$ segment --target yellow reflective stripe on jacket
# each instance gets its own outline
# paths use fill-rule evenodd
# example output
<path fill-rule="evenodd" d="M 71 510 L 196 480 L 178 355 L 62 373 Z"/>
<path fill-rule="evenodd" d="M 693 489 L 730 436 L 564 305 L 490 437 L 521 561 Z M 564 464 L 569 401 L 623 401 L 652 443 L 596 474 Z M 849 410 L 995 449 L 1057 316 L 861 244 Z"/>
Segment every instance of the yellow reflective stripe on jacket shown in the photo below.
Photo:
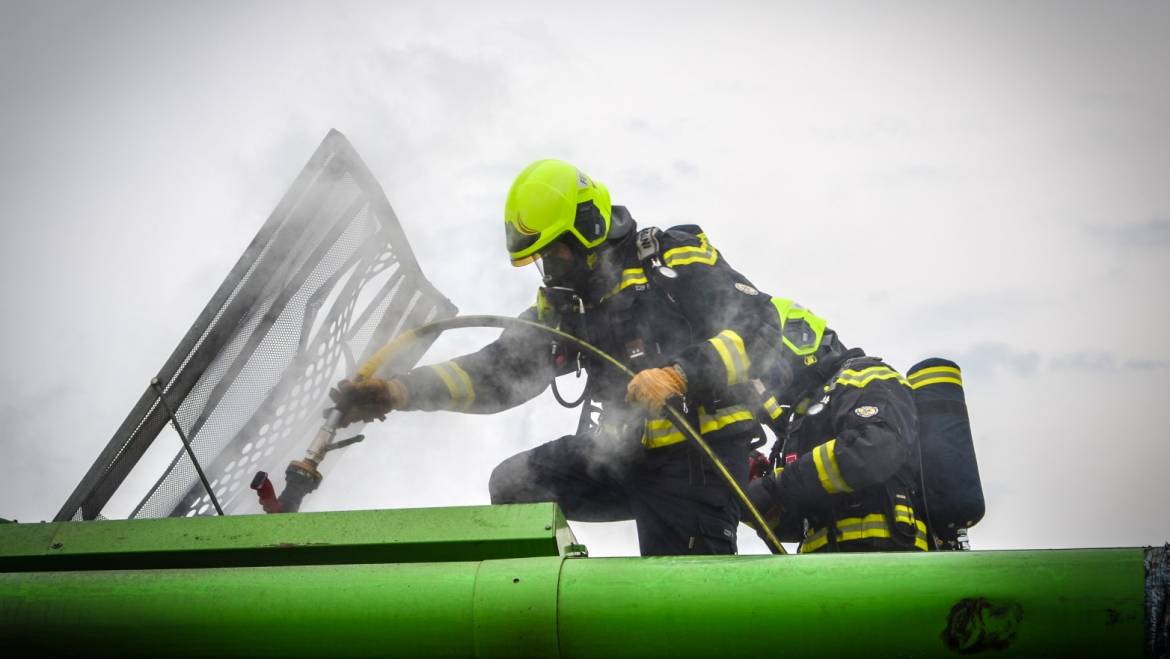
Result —
<path fill-rule="evenodd" d="M 452 361 L 448 361 L 430 366 L 444 383 L 447 388 L 453 402 L 460 409 L 465 409 L 473 403 L 475 397 L 474 390 L 470 377 L 458 364 Z"/>
<path fill-rule="evenodd" d="M 697 234 L 701 245 L 680 247 L 668 250 L 663 255 L 663 260 L 668 267 L 675 267 L 696 263 L 712 265 L 717 261 L 718 253 L 708 242 L 705 234 Z"/>
<path fill-rule="evenodd" d="M 754 414 L 743 406 L 738 405 L 717 409 L 714 414 L 707 414 L 704 408 L 700 408 L 700 433 L 704 435 L 724 428 L 735 423 L 754 420 Z M 683 441 L 687 438 L 681 431 L 676 429 L 672 422 L 666 418 L 657 418 L 646 421 L 642 442 L 647 448 L 658 448 Z"/>
<path fill-rule="evenodd" d="M 895 518 L 895 522 L 904 523 L 910 525 L 914 525 L 916 521 L 913 509 L 907 505 L 899 504 L 894 506 Z"/>
<path fill-rule="evenodd" d="M 821 485 L 828 494 L 848 493 L 853 491 L 842 476 L 837 463 L 835 452 L 835 438 L 813 448 L 813 459 Z"/>
<path fill-rule="evenodd" d="M 961 371 L 957 368 L 948 366 L 936 366 L 926 368 L 910 373 L 908 378 L 911 388 L 918 389 L 922 387 L 940 383 L 953 384 L 962 387 Z"/>
<path fill-rule="evenodd" d="M 729 329 L 721 332 L 708 340 L 719 355 L 724 365 L 727 376 L 727 382 L 729 386 L 740 384 L 747 381 L 751 362 L 742 339 L 737 333 Z"/>
<path fill-rule="evenodd" d="M 842 371 L 835 381 L 838 384 L 862 388 L 875 380 L 882 380 L 895 379 L 906 386 L 910 386 L 909 382 L 900 374 L 887 366 L 880 365 L 858 370 L 847 369 Z"/>
<path fill-rule="evenodd" d="M 828 528 L 823 528 L 815 531 L 811 531 L 802 541 L 799 547 L 799 553 L 812 553 L 826 546 L 828 542 Z"/>
<path fill-rule="evenodd" d="M 775 396 L 771 396 L 766 400 L 765 400 L 762 406 L 767 415 L 773 420 L 777 419 L 784 413 L 784 408 L 780 406 Z"/>
<path fill-rule="evenodd" d="M 835 522 L 837 542 L 846 542 L 876 538 L 887 539 L 891 538 L 891 532 L 886 515 L 879 513 L 874 513 L 861 518 L 857 517 L 844 518 Z M 809 553 L 817 551 L 828 544 L 828 527 L 811 531 L 806 535 L 799 548 L 799 553 Z M 914 548 L 924 551 L 928 550 L 926 525 L 922 522 L 915 520 L 913 524 L 915 531 Z M 902 516 L 898 516 L 898 521 L 902 521 Z"/>
<path fill-rule="evenodd" d="M 648 279 L 643 268 L 639 266 L 636 268 L 631 268 L 623 270 L 621 280 L 602 299 L 610 297 L 631 286 L 648 284 Z"/>

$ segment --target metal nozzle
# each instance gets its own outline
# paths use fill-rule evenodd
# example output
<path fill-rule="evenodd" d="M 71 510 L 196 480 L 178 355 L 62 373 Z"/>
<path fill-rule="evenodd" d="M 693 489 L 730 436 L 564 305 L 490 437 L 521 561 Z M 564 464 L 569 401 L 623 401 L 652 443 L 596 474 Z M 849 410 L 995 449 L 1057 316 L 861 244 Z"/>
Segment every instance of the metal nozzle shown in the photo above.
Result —
<path fill-rule="evenodd" d="M 311 462 L 314 466 L 320 464 L 329 448 L 335 436 L 342 419 L 342 411 L 334 407 L 329 413 L 326 420 L 306 451 L 305 460 Z"/>

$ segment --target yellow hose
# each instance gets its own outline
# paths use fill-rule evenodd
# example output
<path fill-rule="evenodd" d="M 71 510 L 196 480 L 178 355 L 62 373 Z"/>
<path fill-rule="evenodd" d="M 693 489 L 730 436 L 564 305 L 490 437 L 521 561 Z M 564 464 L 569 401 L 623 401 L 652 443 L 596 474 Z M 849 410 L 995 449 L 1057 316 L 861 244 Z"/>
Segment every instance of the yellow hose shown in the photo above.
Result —
<path fill-rule="evenodd" d="M 398 351 L 423 336 L 457 328 L 480 327 L 492 327 L 504 329 L 515 327 L 526 327 L 551 334 L 574 344 L 607 362 L 631 378 L 635 375 L 633 371 L 602 350 L 566 332 L 524 319 L 487 315 L 474 315 L 457 317 L 431 323 L 394 337 L 362 364 L 354 377 L 359 380 L 371 378 Z M 741 503 L 750 513 L 756 525 L 757 530 L 762 529 L 768 541 L 779 554 L 787 553 L 777 537 L 723 463 L 706 442 L 680 411 L 671 406 L 667 406 L 672 422 L 678 427 L 700 448 L 736 495 Z"/>
<path fill-rule="evenodd" d="M 399 350 L 416 340 L 420 332 L 430 326 L 424 326 L 423 328 L 407 331 L 391 339 L 370 357 L 358 370 L 355 375 L 355 380 L 364 380 L 373 377 L 378 370 L 387 361 Z"/>

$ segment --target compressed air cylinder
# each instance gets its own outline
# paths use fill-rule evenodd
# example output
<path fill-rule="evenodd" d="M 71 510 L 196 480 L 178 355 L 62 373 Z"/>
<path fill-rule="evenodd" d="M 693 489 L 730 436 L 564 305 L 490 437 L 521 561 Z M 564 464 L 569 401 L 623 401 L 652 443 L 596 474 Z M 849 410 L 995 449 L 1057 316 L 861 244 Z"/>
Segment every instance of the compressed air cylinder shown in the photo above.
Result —
<path fill-rule="evenodd" d="M 906 375 L 913 389 L 918 415 L 925 498 L 933 533 L 945 542 L 954 543 L 961 529 L 969 528 L 981 520 L 985 512 L 985 502 L 973 442 L 960 369 L 955 362 L 939 358 L 931 358 L 914 365 Z"/>

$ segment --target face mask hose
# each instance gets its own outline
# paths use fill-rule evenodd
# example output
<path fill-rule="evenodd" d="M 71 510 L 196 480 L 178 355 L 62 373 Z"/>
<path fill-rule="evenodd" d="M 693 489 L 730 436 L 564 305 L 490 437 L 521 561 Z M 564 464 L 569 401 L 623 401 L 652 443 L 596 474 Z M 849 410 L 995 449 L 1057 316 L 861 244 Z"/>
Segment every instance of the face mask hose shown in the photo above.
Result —
<path fill-rule="evenodd" d="M 373 378 L 378 371 L 396 352 L 419 338 L 457 328 L 494 328 L 507 329 L 528 328 L 552 335 L 563 341 L 574 345 L 617 369 L 628 377 L 633 378 L 635 373 L 613 357 L 600 349 L 568 333 L 534 322 L 516 318 L 487 315 L 470 315 L 457 317 L 428 324 L 395 337 L 381 348 L 358 369 L 354 380 Z M 780 554 L 787 553 L 776 536 L 723 463 L 682 412 L 673 405 L 668 404 L 666 410 L 673 424 L 695 443 L 735 494 L 743 508 L 749 512 L 757 528 L 762 530 L 770 545 Z M 289 472 L 302 471 L 307 462 L 312 465 L 313 488 L 320 482 L 320 475 L 315 468 L 328 450 L 335 448 L 332 443 L 338 421 L 341 417 L 340 411 L 334 410 L 311 446 L 304 460 L 290 463 Z"/>

